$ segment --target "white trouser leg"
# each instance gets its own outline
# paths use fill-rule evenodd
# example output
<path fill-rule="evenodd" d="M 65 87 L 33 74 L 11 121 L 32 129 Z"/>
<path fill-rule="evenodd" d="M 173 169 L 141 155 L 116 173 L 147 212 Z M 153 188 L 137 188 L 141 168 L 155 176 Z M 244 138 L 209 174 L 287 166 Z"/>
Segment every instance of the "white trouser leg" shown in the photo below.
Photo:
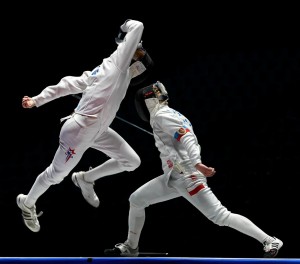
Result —
<path fill-rule="evenodd" d="M 132 248 L 136 248 L 138 245 L 142 229 L 144 225 L 145 219 L 145 207 L 148 207 L 150 205 L 166 201 L 178 197 L 179 195 L 176 190 L 167 186 L 164 176 L 159 176 L 139 187 L 135 192 L 131 194 L 129 199 L 130 203 L 130 207 L 128 221 L 128 234 L 127 241 Z"/>
<path fill-rule="evenodd" d="M 269 237 L 268 235 L 247 218 L 243 216 L 238 214 L 234 214 L 227 210 L 221 203 L 213 193 L 206 183 L 200 183 L 199 181 L 194 187 L 194 192 L 189 188 L 188 190 L 185 186 L 191 187 L 193 182 L 198 182 L 192 178 L 186 178 L 184 181 L 182 180 L 173 181 L 172 184 L 182 195 L 185 198 L 210 220 L 216 224 L 222 226 L 228 226 L 242 233 L 252 237 L 262 243 L 265 239 Z M 201 188 L 198 187 L 201 185 Z"/>
<path fill-rule="evenodd" d="M 92 148 L 96 149 L 104 153 L 111 158 L 107 161 L 89 171 L 86 171 L 84 176 L 85 180 L 89 182 L 93 182 L 102 177 L 119 173 L 125 171 L 131 171 L 135 170 L 139 166 L 141 162 L 139 157 L 129 144 L 116 132 L 112 129 L 108 127 L 108 130 L 101 135 L 93 142 Z"/>
<path fill-rule="evenodd" d="M 73 118 L 69 118 L 63 125 L 60 134 L 60 139 L 59 146 L 51 163 L 37 178 L 31 189 L 28 194 L 25 204 L 29 207 L 33 206 L 41 195 L 52 185 L 60 183 L 70 172 L 77 164 L 80 160 L 83 154 L 90 145 L 91 137 L 92 139 L 97 131 L 93 126 L 89 127 L 83 127 L 79 126 Z"/>

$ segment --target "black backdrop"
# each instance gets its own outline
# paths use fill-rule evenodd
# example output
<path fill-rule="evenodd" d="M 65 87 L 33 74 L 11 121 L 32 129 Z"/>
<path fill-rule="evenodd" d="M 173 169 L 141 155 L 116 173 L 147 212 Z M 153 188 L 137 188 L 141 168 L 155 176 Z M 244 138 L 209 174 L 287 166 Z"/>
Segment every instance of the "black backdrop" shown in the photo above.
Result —
<path fill-rule="evenodd" d="M 126 239 L 127 231 L 128 197 L 137 187 L 161 173 L 160 162 L 153 138 L 148 134 L 118 119 L 113 120 L 112 127 L 128 141 L 141 157 L 142 164 L 136 171 L 123 173 L 97 180 L 95 188 L 102 204 L 97 210 L 87 204 L 68 176 L 61 184 L 53 186 L 38 200 L 37 208 L 45 213 L 40 219 L 41 229 L 40 233 L 33 233 L 24 226 L 15 199 L 19 193 L 27 193 L 39 173 L 49 165 L 57 148 L 60 126 L 59 119 L 69 114 L 76 107 L 77 99 L 71 96 L 59 99 L 39 108 L 27 110 L 21 107 L 21 100 L 24 95 L 34 96 L 48 85 L 55 84 L 66 75 L 79 75 L 85 70 L 91 70 L 115 49 L 114 38 L 121 24 L 128 18 L 141 20 L 145 27 L 143 38 L 144 47 L 148 50 L 157 67 L 148 79 L 149 83 L 159 80 L 165 84 L 170 96 L 170 106 L 185 114 L 192 122 L 202 148 L 203 162 L 216 168 L 217 172 L 208 182 L 215 194 L 229 210 L 246 216 L 268 233 L 283 240 L 284 244 L 279 256 L 285 258 L 299 257 L 297 246 L 299 234 L 298 221 L 298 201 L 299 127 L 298 98 L 300 49 L 295 44 L 296 20 L 291 6 L 273 13 L 264 11 L 258 13 L 254 6 L 250 13 L 247 7 L 236 9 L 218 7 L 176 6 L 164 11 L 158 6 L 140 3 L 134 11 L 129 5 L 116 9 L 115 4 L 92 3 L 65 5 L 44 2 L 38 5 L 25 4 L 7 7 L 8 18 L 3 25 L 3 55 L 5 59 L 3 75 L 2 122 L 2 134 L 3 140 L 0 185 L 1 235 L 3 239 L 0 256 L 102 256 L 104 249 Z M 146 208 L 146 221 L 140 242 L 141 251 L 169 252 L 170 256 L 213 257 L 261 257 L 263 247 L 255 240 L 229 228 L 214 225 L 182 198 Z M 130 88 L 117 115 L 149 131 L 151 126 L 138 118 L 133 103 L 134 90 Z M 89 149 L 74 171 L 85 170 L 107 160 L 104 154 Z"/>

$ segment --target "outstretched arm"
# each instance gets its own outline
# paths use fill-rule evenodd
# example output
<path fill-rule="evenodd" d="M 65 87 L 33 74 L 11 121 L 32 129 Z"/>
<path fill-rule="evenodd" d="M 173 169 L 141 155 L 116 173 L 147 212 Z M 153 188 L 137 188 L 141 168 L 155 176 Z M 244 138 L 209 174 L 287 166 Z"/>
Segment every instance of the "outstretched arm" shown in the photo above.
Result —
<path fill-rule="evenodd" d="M 82 75 L 78 77 L 68 76 L 62 78 L 58 84 L 49 86 L 44 89 L 41 93 L 36 96 L 32 97 L 24 96 L 22 102 L 22 106 L 25 108 L 31 108 L 34 106 L 39 107 L 53 100 L 67 95 L 74 94 L 82 93 L 83 90 L 85 90 L 88 84 L 88 78 L 90 74 L 89 70 L 82 73 Z"/>

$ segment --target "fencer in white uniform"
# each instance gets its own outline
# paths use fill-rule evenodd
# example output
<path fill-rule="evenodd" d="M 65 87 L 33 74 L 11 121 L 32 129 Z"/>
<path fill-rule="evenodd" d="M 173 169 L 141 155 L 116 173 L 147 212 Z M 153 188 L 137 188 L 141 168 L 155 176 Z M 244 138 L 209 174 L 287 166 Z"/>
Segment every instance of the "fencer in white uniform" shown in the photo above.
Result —
<path fill-rule="evenodd" d="M 156 146 L 160 152 L 163 174 L 151 180 L 143 185 L 131 194 L 129 199 L 130 205 L 128 223 L 128 233 L 127 240 L 123 243 L 116 244 L 114 248 L 105 250 L 104 253 L 109 256 L 138 256 L 139 252 L 139 241 L 141 233 L 145 220 L 145 208 L 151 205 L 179 197 L 183 197 L 199 210 L 201 213 L 214 223 L 220 226 L 228 226 L 255 239 L 263 244 L 264 253 L 264 257 L 275 257 L 283 244 L 282 241 L 267 234 L 247 218 L 241 215 L 233 213 L 226 208 L 218 199 L 207 184 L 207 177 L 212 177 L 215 173 L 214 168 L 205 166 L 201 160 L 201 149 L 191 123 L 184 115 L 168 106 L 168 94 L 163 84 L 159 82 L 138 90 L 136 96 L 136 106 L 139 116 L 145 121 L 149 121 L 152 128 Z"/>
<path fill-rule="evenodd" d="M 141 76 L 152 67 L 153 62 L 147 51 L 143 48 L 141 40 L 145 25 L 139 21 L 128 19 L 120 27 L 119 33 L 116 39 L 117 49 L 108 57 L 103 59 L 102 63 L 91 71 L 84 71 L 82 75 L 78 77 L 69 76 L 62 78 L 58 84 L 46 87 L 41 93 L 34 97 L 24 96 L 21 104 L 25 108 L 39 107 L 55 99 L 72 94 L 82 94 L 79 104 L 71 115 L 62 119 L 63 123 L 59 137 L 59 146 L 51 163 L 43 172 L 39 174 L 27 195 L 21 194 L 17 196 L 17 203 L 22 212 L 24 223 L 31 231 L 37 232 L 41 229 L 38 219 L 39 214 L 36 213 L 36 203 L 40 196 L 52 185 L 60 183 L 78 163 L 87 149 L 92 148 L 105 153 L 109 158 L 106 162 L 87 172 L 79 172 L 72 175 L 73 182 L 79 187 L 85 199 L 94 207 L 99 207 L 99 200 L 94 190 L 94 181 L 102 177 L 126 171 L 134 171 L 140 164 L 140 158 L 132 148 L 117 132 L 110 128 L 122 101 L 133 78 Z"/>

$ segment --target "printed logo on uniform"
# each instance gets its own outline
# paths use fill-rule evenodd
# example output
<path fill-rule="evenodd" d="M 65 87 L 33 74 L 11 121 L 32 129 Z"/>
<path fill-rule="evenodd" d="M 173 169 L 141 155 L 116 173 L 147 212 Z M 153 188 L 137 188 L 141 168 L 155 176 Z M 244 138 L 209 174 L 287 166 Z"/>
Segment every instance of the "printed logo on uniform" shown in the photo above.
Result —
<path fill-rule="evenodd" d="M 185 135 L 186 133 L 190 131 L 188 128 L 184 127 L 180 127 L 178 130 L 178 131 L 175 132 L 174 137 L 177 141 L 180 141 L 181 137 Z"/>
<path fill-rule="evenodd" d="M 92 71 L 91 75 L 96 75 L 98 73 L 99 69 L 100 66 L 98 66 Z"/>
<path fill-rule="evenodd" d="M 68 150 L 65 154 L 66 154 L 66 161 L 64 162 L 68 162 L 69 159 L 74 157 L 72 156 L 76 154 L 75 152 L 75 149 L 71 149 L 70 146 Z"/>
<path fill-rule="evenodd" d="M 178 130 L 178 132 L 179 134 L 184 135 L 186 133 L 186 129 L 182 127 Z"/>

